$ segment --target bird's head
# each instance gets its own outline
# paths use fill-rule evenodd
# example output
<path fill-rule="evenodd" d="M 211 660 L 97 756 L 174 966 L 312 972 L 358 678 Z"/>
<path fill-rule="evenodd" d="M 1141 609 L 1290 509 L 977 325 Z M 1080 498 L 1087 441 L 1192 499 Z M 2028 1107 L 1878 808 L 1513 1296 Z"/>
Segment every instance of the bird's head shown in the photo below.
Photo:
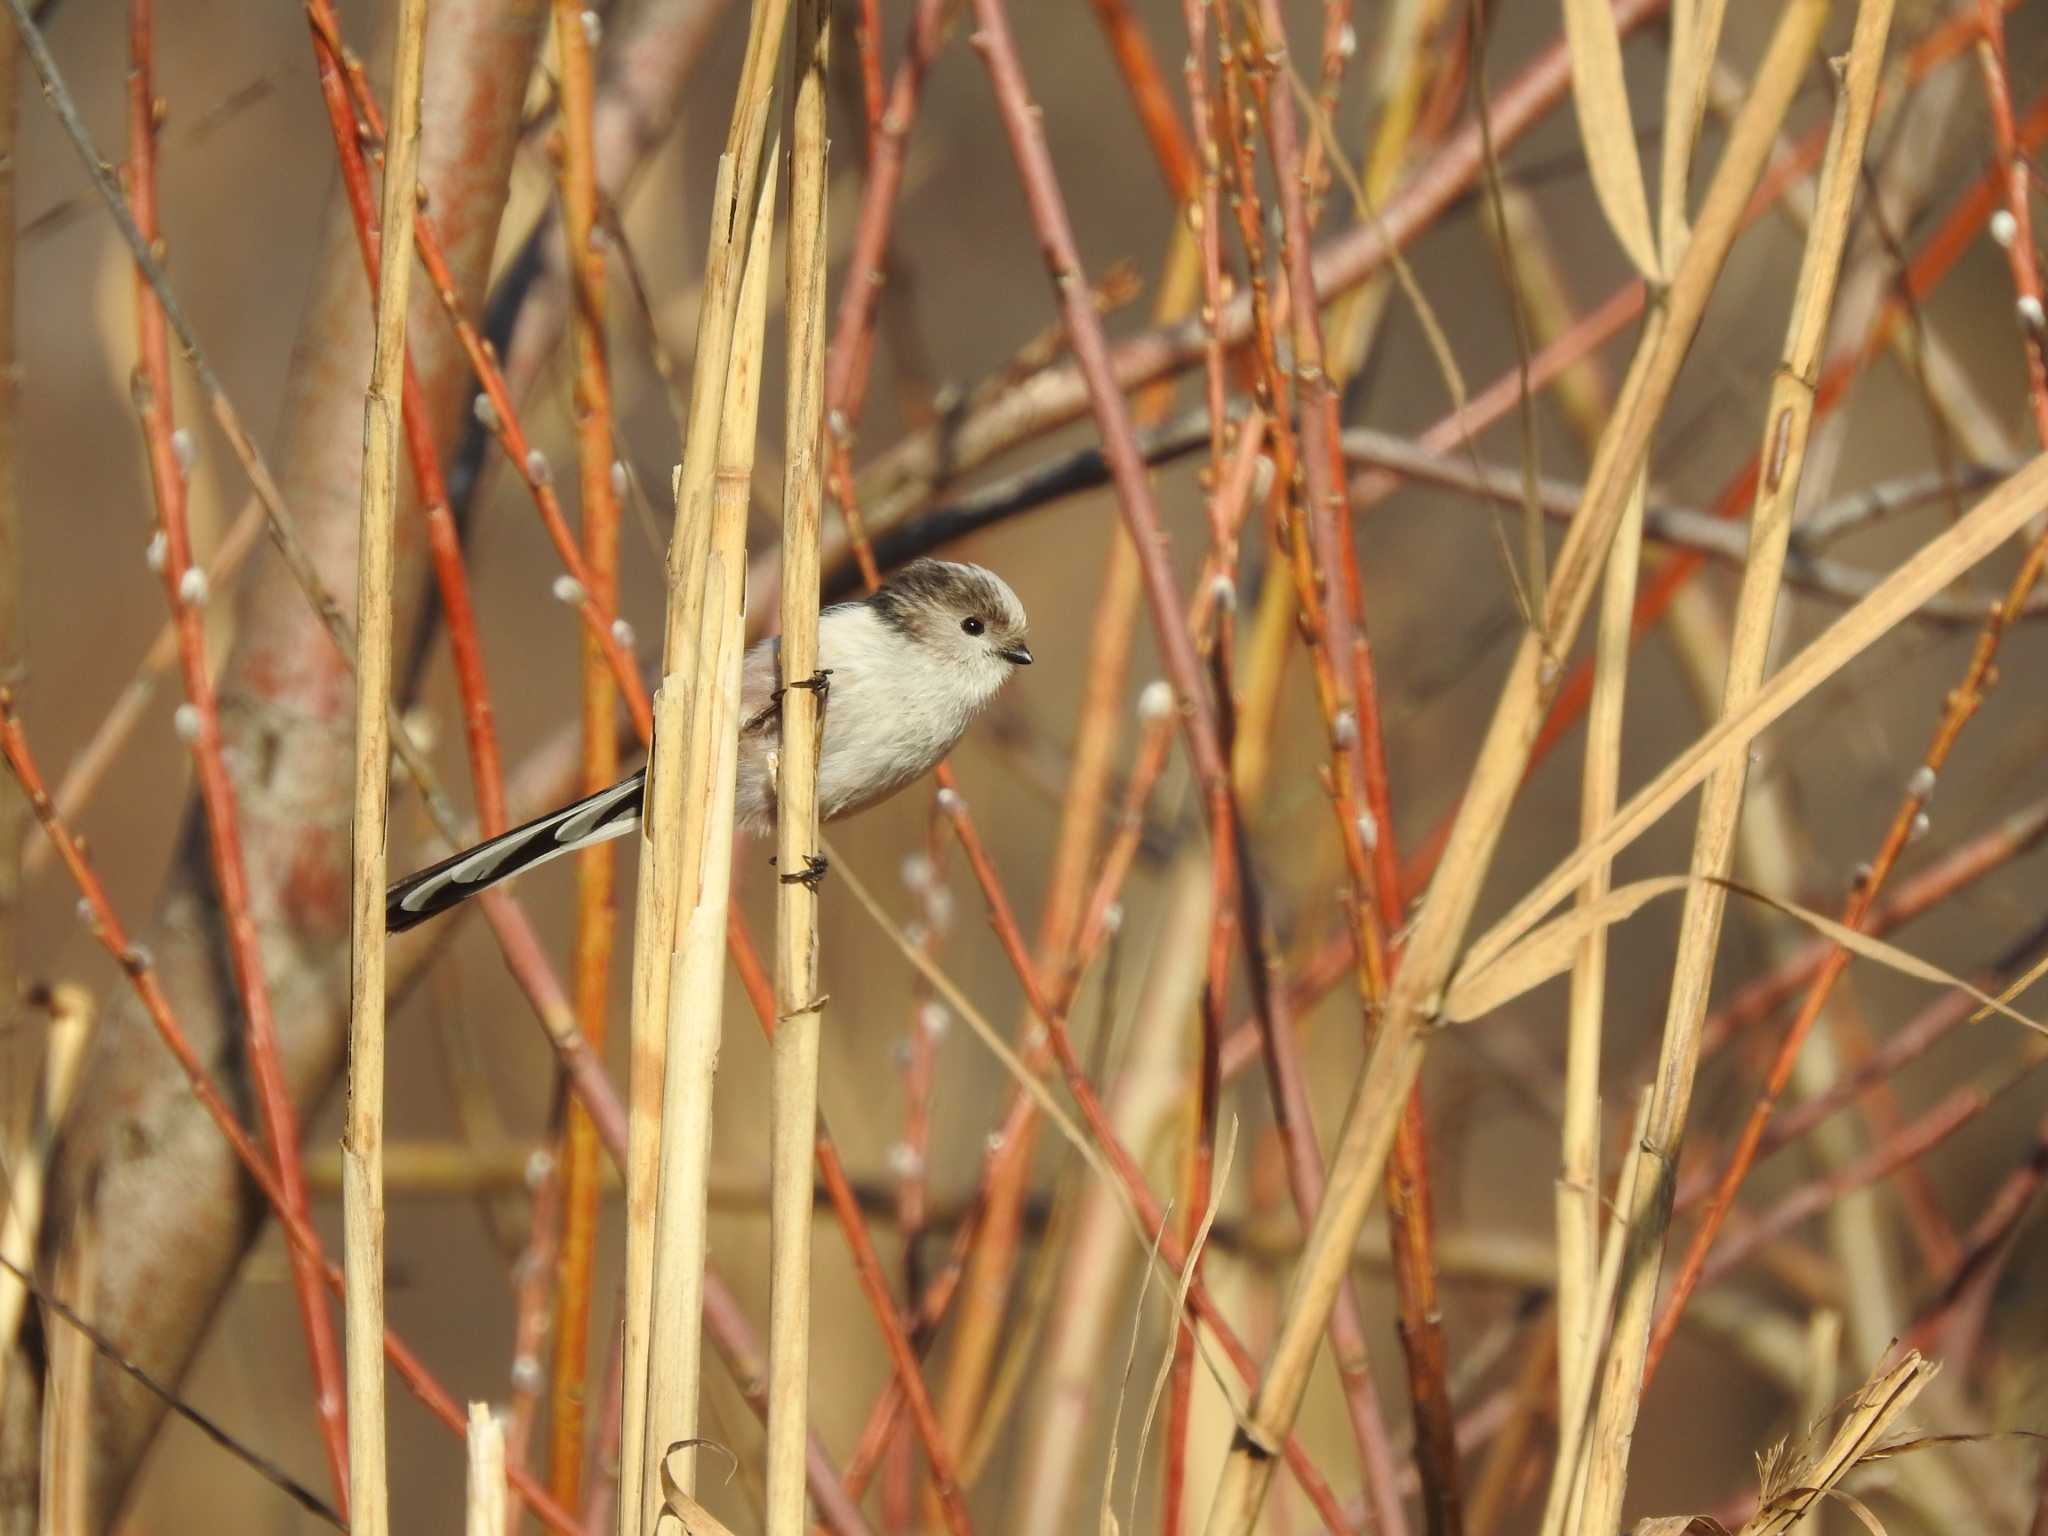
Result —
<path fill-rule="evenodd" d="M 991 697 L 1018 667 L 1031 664 L 1033 658 L 1027 642 L 1027 619 L 1021 603 L 1005 581 L 980 566 L 921 557 L 897 571 L 867 600 L 883 622 L 945 665 L 959 668 L 978 695 Z"/>

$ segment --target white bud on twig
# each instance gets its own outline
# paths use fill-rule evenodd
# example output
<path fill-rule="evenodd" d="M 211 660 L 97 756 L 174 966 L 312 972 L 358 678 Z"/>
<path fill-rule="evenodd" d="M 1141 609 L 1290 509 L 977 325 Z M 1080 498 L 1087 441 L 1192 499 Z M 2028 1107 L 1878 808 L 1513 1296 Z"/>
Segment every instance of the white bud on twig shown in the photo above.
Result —
<path fill-rule="evenodd" d="M 1218 574 L 1211 582 L 1211 594 L 1219 609 L 1225 612 L 1235 612 L 1237 605 L 1237 589 L 1234 581 L 1228 574 Z"/>
<path fill-rule="evenodd" d="M 554 578 L 551 589 L 552 594 L 557 601 L 572 606 L 581 605 L 586 594 L 583 584 L 571 575 L 564 573 Z"/>
<path fill-rule="evenodd" d="M 1359 814 L 1356 820 L 1356 826 L 1362 845 L 1367 852 L 1375 851 L 1379 840 L 1379 825 L 1376 817 L 1368 810 Z"/>
<path fill-rule="evenodd" d="M 600 45 L 603 28 L 602 19 L 597 11 L 586 9 L 581 12 L 579 18 L 582 30 L 589 46 L 594 49 Z"/>
<path fill-rule="evenodd" d="M 2010 249 L 2017 236 L 2018 227 L 2016 219 L 2009 209 L 2001 208 L 1993 212 L 1988 223 L 1988 229 L 1991 237 L 2000 247 Z"/>
<path fill-rule="evenodd" d="M 1338 748 L 1347 750 L 1357 745 L 1359 738 L 1357 719 L 1350 709 L 1342 709 L 1334 716 L 1331 723 L 1332 740 Z"/>
<path fill-rule="evenodd" d="M 523 1179 L 528 1190 L 537 1192 L 554 1173 L 556 1165 L 555 1155 L 549 1149 L 539 1148 L 530 1153 L 523 1168 Z"/>
<path fill-rule="evenodd" d="M 488 394 L 478 393 L 473 402 L 473 413 L 475 418 L 486 430 L 494 433 L 499 430 L 500 422 L 495 406 Z"/>
<path fill-rule="evenodd" d="M 198 448 L 196 440 L 188 428 L 180 427 L 172 432 L 169 444 L 182 476 L 189 478 L 198 460 Z"/>
<path fill-rule="evenodd" d="M 75 910 L 80 920 L 90 929 L 97 931 L 98 924 L 96 915 L 92 905 L 88 899 L 81 897 L 77 901 Z"/>
<path fill-rule="evenodd" d="M 909 1180 L 918 1177 L 923 1172 L 924 1160 L 918 1149 L 903 1140 L 890 1144 L 885 1155 L 886 1164 L 892 1175 L 901 1180 Z"/>
<path fill-rule="evenodd" d="M 552 483 L 552 470 L 549 460 L 539 448 L 529 449 L 525 462 L 525 466 L 528 476 L 536 485 L 545 486 Z"/>
<path fill-rule="evenodd" d="M 158 529 L 152 536 L 145 549 L 145 559 L 148 569 L 154 573 L 161 574 L 165 568 L 168 560 L 168 544 L 166 535 L 162 529 Z"/>
<path fill-rule="evenodd" d="M 1907 791 L 1909 796 L 1924 803 L 1930 801 L 1936 788 L 1937 778 L 1933 768 L 1923 764 L 1908 778 Z"/>
<path fill-rule="evenodd" d="M 1915 814 L 1909 829 L 1908 842 L 1917 842 L 1924 838 L 1930 829 L 1931 820 L 1927 812 L 1923 810 Z"/>
<path fill-rule="evenodd" d="M 913 893 L 921 893 L 931 886 L 935 877 L 935 868 L 931 859 L 922 850 L 908 855 L 903 859 L 900 871 L 900 877 L 905 887 Z"/>
<path fill-rule="evenodd" d="M 202 722 L 200 712 L 195 704 L 188 702 L 179 705 L 174 712 L 173 719 L 174 731 L 181 741 L 188 745 L 196 743 L 200 736 Z"/>
<path fill-rule="evenodd" d="M 514 1388 L 523 1392 L 536 1392 L 543 1384 L 542 1368 L 538 1359 L 530 1353 L 521 1353 L 515 1357 L 511 1365 L 510 1376 Z"/>
<path fill-rule="evenodd" d="M 1112 937 L 1119 933 L 1124 921 L 1125 913 L 1121 902 L 1112 901 L 1103 910 L 1102 923 L 1105 934 Z"/>
<path fill-rule="evenodd" d="M 939 809 L 949 815 L 959 815 L 965 811 L 966 805 L 963 797 L 955 790 L 949 787 L 942 787 L 937 792 L 935 802 Z"/>
<path fill-rule="evenodd" d="M 182 601 L 192 608 L 200 608 L 205 606 L 210 595 L 209 582 L 204 570 L 197 566 L 191 566 L 184 571 L 179 581 L 179 595 Z"/>
<path fill-rule="evenodd" d="M 950 1011 L 943 1005 L 935 1001 L 928 1001 L 920 1007 L 918 1014 L 918 1024 L 928 1039 L 935 1042 L 944 1038 L 951 1026 L 952 1018 Z"/>
<path fill-rule="evenodd" d="M 934 930 L 943 933 L 950 929 L 954 911 L 954 899 L 951 890 L 942 884 L 935 883 L 924 892 L 927 919 Z"/>
<path fill-rule="evenodd" d="M 1154 679 L 1141 690 L 1136 710 L 1141 721 L 1154 722 L 1166 719 L 1174 713 L 1175 703 L 1172 686 L 1163 679 Z"/>
<path fill-rule="evenodd" d="M 613 498 L 622 499 L 626 496 L 629 486 L 628 473 L 623 461 L 616 460 L 611 464 L 609 480 Z"/>
<path fill-rule="evenodd" d="M 2040 333 L 2048 322 L 2041 299 L 2031 294 L 2023 294 L 2016 300 L 2016 312 L 2021 322 L 2030 332 Z"/>
<path fill-rule="evenodd" d="M 623 649 L 630 650 L 634 645 L 636 637 L 633 628 L 624 617 L 614 619 L 610 631 L 613 639 Z"/>
<path fill-rule="evenodd" d="M 153 969 L 155 962 L 153 953 L 147 946 L 140 943 L 132 943 L 122 956 L 124 966 L 132 972 L 141 972 Z"/>

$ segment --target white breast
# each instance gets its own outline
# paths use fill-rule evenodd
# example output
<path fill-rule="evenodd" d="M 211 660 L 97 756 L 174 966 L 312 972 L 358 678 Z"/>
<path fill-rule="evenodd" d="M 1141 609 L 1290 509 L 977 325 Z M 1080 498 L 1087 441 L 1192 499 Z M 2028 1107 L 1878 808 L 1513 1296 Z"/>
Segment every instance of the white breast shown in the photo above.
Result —
<path fill-rule="evenodd" d="M 949 752 L 1001 683 L 1000 671 L 988 676 L 935 656 L 883 622 L 864 603 L 828 608 L 820 623 L 820 667 L 831 672 L 820 757 L 819 811 L 825 820 L 856 811 L 883 799 L 931 770 Z M 772 827 L 774 797 L 772 759 L 778 735 L 773 727 L 741 742 L 737 811 L 741 823 L 757 833 Z M 759 644 L 747 655 L 743 680 L 744 716 L 751 719 L 766 708 L 778 681 L 779 647 L 773 639 Z"/>

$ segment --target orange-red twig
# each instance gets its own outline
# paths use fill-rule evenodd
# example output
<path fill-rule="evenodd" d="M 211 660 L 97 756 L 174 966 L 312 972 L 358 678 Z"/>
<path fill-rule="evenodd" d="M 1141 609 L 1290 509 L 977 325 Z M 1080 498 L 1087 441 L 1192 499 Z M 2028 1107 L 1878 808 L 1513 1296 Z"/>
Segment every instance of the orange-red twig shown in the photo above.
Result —
<path fill-rule="evenodd" d="M 584 553 L 593 598 L 602 610 L 617 611 L 619 513 L 612 482 L 613 411 L 605 322 L 605 262 L 599 239 L 599 194 L 593 128 L 594 66 L 583 6 L 572 0 L 557 0 L 553 7 L 559 76 L 560 184 L 576 365 L 573 405 L 578 451 Z M 602 1156 L 594 1126 L 579 1106 L 570 1106 L 564 1142 L 564 1218 L 557 1293 L 550 1460 L 552 1490 L 566 1506 L 576 1502 L 581 1481 L 591 1300 Z M 576 1017 L 592 1052 L 601 1056 L 608 1018 L 608 982 L 614 943 L 613 873 L 616 845 L 606 841 L 579 855 L 574 984 Z M 617 697 L 602 648 L 586 628 L 582 638 L 583 790 L 593 794 L 618 780 Z"/>
<path fill-rule="evenodd" d="M 283 1074 L 263 955 L 252 912 L 235 792 L 223 759 L 218 705 L 206 657 L 203 607 L 207 594 L 206 576 L 194 563 L 187 511 L 187 469 L 179 454 L 167 333 L 162 307 L 145 276 L 137 272 L 137 296 L 140 361 L 136 391 L 156 504 L 161 573 L 177 629 L 180 665 L 188 702 L 179 713 L 180 732 L 190 744 L 209 831 L 209 849 L 225 925 L 228 952 L 246 1020 L 246 1047 L 281 1198 L 292 1217 L 304 1223 L 309 1209 L 298 1144 L 298 1121 Z M 290 1253 L 294 1287 L 310 1356 L 320 1430 L 340 1510 L 346 1517 L 349 1486 L 343 1369 L 316 1256 L 294 1245 Z M 156 128 L 160 107 L 152 88 L 154 0 L 131 0 L 128 194 L 137 225 L 150 241 L 158 238 L 156 198 Z"/>

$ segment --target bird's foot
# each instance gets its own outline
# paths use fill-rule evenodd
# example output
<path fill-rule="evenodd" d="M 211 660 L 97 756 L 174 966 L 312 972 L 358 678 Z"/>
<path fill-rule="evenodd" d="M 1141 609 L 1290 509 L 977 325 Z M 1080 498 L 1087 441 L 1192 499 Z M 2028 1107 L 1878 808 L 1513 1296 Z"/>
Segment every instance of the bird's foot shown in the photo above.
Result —
<path fill-rule="evenodd" d="M 804 868 L 797 872 L 778 875 L 780 883 L 787 885 L 801 885 L 815 893 L 829 870 L 828 860 L 821 854 L 806 854 Z"/>

